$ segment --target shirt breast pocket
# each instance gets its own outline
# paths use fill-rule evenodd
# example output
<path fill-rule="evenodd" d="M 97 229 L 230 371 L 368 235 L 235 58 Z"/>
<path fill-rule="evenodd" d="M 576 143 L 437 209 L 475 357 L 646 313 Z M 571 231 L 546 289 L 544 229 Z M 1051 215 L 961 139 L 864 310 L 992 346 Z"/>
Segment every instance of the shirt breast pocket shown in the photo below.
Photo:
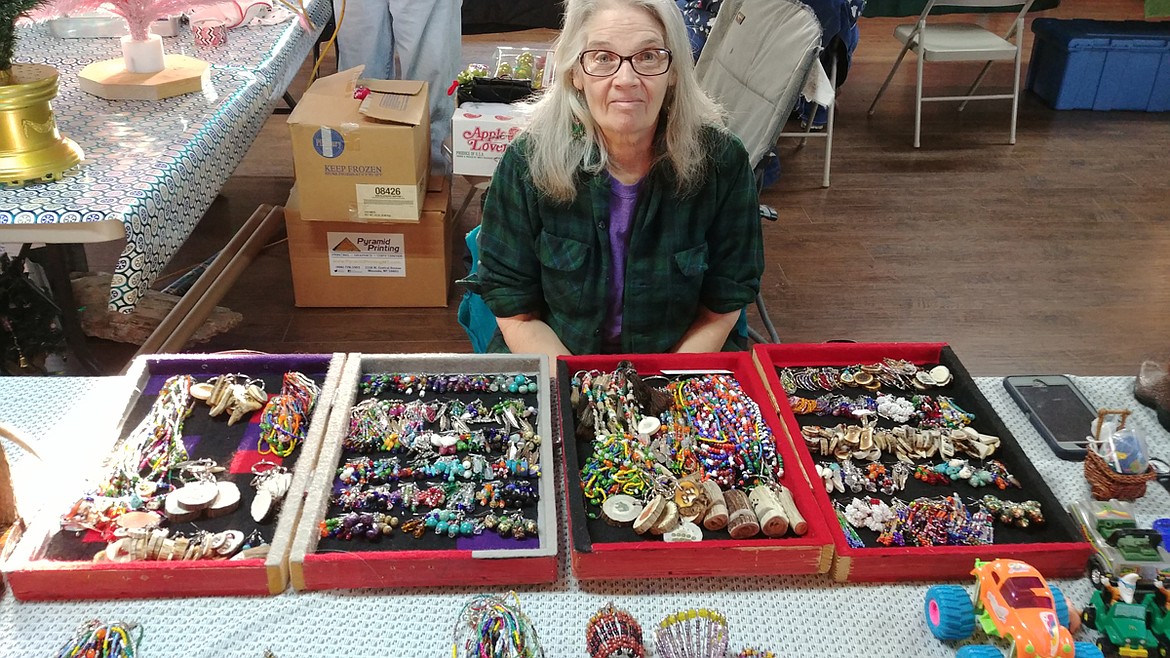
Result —
<path fill-rule="evenodd" d="M 669 305 L 675 321 L 685 325 L 693 321 L 699 301 L 704 275 L 708 268 L 708 245 L 704 243 L 698 246 L 675 252 L 673 256 L 674 267 L 671 268 Z"/>
<path fill-rule="evenodd" d="M 577 312 L 582 296 L 582 291 L 587 285 L 583 271 L 589 255 L 590 248 L 588 244 L 574 239 L 558 236 L 542 231 L 536 245 L 537 256 L 542 266 L 542 282 L 543 294 L 551 312 Z"/>

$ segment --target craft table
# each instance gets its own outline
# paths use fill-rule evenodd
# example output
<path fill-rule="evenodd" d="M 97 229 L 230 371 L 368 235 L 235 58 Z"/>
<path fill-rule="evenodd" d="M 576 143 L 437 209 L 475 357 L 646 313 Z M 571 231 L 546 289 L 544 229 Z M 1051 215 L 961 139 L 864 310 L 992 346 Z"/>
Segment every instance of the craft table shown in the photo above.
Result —
<path fill-rule="evenodd" d="M 372 590 L 322 592 L 255 598 L 21 603 L 6 594 L 0 602 L 0 656 L 49 656 L 88 619 L 136 621 L 146 628 L 141 656 L 261 657 L 267 649 L 278 658 L 349 656 L 437 657 L 451 654 L 451 628 L 464 602 L 480 590 L 454 587 L 412 591 Z M 889 585 L 848 585 L 831 583 L 827 577 L 762 577 L 621 582 L 577 582 L 570 574 L 562 551 L 559 578 L 554 584 L 516 588 L 522 605 L 539 632 L 547 657 L 584 656 L 584 628 L 589 616 L 608 601 L 628 609 L 649 633 L 665 615 L 688 607 L 715 607 L 728 618 L 732 652 L 748 646 L 772 650 L 781 656 L 834 655 L 867 658 L 950 658 L 956 649 L 932 638 L 923 621 L 924 582 Z M 83 445 L 94 437 L 92 430 L 110 424 L 120 405 L 102 402 L 124 395 L 122 378 L 33 379 L 0 378 L 0 400 L 5 420 L 66 455 L 65 445 Z M 1006 393 L 999 378 L 977 378 L 978 385 L 1057 495 L 1064 503 L 1089 496 L 1080 463 L 1057 460 Z M 1089 378 L 1077 377 L 1077 384 L 1098 407 L 1134 409 L 1129 423 L 1147 432 L 1155 455 L 1170 456 L 1170 435 L 1158 424 L 1153 412 L 1131 398 L 1132 377 Z M 1152 481 L 1146 496 L 1135 503 L 1142 524 L 1170 512 L 1170 493 Z M 1087 602 L 1092 590 L 1087 578 L 1055 581 L 1078 608 Z M 19 465 L 26 459 L 6 445 L 10 460 Z M 1083 631 L 1079 639 L 1091 639 L 1094 634 Z"/>
<path fill-rule="evenodd" d="M 203 49 L 194 45 L 190 31 L 163 40 L 168 53 L 197 57 L 212 64 L 210 87 L 202 92 L 158 101 L 107 101 L 79 90 L 76 74 L 90 62 L 121 57 L 118 39 L 57 39 L 44 24 L 20 29 L 16 61 L 48 63 L 60 72 L 60 92 L 53 105 L 60 131 L 83 147 L 86 159 L 82 166 L 60 181 L 14 189 L 0 189 L 0 242 L 86 243 L 126 239 L 126 245 L 115 269 L 109 299 L 109 310 L 129 313 L 195 227 L 245 154 L 329 19 L 332 5 L 326 0 L 314 0 L 307 6 L 316 29 L 308 33 L 294 20 L 272 26 L 242 27 L 231 30 L 225 47 Z"/>

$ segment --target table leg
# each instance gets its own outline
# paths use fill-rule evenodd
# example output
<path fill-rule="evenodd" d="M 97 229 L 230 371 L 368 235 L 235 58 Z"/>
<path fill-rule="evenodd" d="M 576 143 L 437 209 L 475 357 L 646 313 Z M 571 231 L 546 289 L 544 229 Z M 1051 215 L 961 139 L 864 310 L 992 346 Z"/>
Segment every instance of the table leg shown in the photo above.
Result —
<path fill-rule="evenodd" d="M 30 251 L 30 258 L 43 267 L 54 299 L 60 310 L 62 329 L 68 350 L 87 374 L 99 374 L 102 370 L 89 349 L 87 338 L 82 329 L 77 305 L 73 293 L 70 275 L 72 271 L 86 271 L 87 265 L 83 246 L 76 244 L 46 244 L 46 246 Z"/>

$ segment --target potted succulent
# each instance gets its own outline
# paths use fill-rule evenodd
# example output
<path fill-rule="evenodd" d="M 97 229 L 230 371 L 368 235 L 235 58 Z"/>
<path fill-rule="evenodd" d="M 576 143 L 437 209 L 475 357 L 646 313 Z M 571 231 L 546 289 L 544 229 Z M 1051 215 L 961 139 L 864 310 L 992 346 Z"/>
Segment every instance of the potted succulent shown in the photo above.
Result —
<path fill-rule="evenodd" d="M 53 67 L 41 64 L 14 64 L 17 22 L 42 4 L 42 0 L 0 0 L 0 184 L 7 186 L 21 185 L 31 180 L 54 180 L 82 161 L 83 153 L 76 144 L 60 135 L 50 103 L 56 96 L 58 87 L 58 73 Z"/>

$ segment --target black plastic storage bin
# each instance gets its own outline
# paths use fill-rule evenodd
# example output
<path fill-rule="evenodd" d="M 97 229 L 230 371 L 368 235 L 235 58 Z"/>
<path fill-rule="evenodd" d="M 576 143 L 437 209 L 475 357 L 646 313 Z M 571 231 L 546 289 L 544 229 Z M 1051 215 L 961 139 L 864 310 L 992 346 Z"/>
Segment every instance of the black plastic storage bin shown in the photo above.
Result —
<path fill-rule="evenodd" d="M 1039 18 L 1031 25 L 1035 34 L 1027 86 L 1055 109 L 1170 111 L 1170 23 Z"/>

